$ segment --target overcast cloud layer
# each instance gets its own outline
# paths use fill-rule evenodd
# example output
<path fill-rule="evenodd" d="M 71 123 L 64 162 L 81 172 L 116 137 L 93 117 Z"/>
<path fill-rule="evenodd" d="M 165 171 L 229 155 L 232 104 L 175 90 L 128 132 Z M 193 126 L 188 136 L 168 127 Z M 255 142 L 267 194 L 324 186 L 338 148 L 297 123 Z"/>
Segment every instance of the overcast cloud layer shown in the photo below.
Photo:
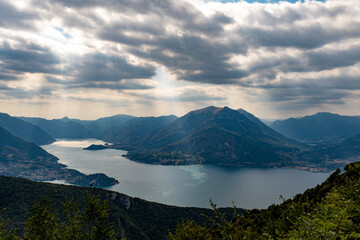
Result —
<path fill-rule="evenodd" d="M 181 114 L 196 108 L 212 105 L 246 109 L 261 117 L 273 118 L 312 113 L 319 111 L 329 111 L 355 115 L 360 113 L 355 107 L 360 103 L 360 0 L 329 0 L 325 2 L 311 1 L 293 3 L 285 2 L 270 4 L 239 2 L 229 2 L 190 0 L 165 1 L 161 0 L 57 0 L 24 0 L 20 1 L 0 0 L 0 91 L 1 111 L 17 115 L 43 115 L 57 117 L 62 114 L 85 118 L 91 118 L 120 113 L 139 115 Z"/>

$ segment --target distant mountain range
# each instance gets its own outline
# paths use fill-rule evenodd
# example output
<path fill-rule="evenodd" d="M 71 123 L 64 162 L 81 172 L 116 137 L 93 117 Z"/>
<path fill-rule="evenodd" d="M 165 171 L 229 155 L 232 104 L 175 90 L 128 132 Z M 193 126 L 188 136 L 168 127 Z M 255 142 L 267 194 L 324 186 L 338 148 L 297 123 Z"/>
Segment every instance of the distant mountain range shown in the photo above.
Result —
<path fill-rule="evenodd" d="M 70 119 L 66 117 L 59 119 L 55 119 L 49 120 L 42 118 L 18 117 L 22 120 L 37 126 L 54 138 L 67 138 L 72 139 L 95 138 L 102 138 L 103 136 L 109 128 L 121 125 L 135 117 L 127 115 L 120 114 L 114 116 L 102 118 L 95 120 L 88 120 Z"/>
<path fill-rule="evenodd" d="M 316 113 L 318 114 L 303 117 L 299 118 L 291 118 L 284 120 L 278 120 L 271 124 L 272 128 L 282 134 L 288 137 L 304 143 L 317 145 L 322 144 L 329 144 L 338 143 L 346 139 L 354 136 L 360 133 L 360 116 L 344 116 L 336 114 L 328 113 Z"/>
<path fill-rule="evenodd" d="M 27 141 L 32 142 L 38 145 L 43 145 L 52 143 L 56 140 L 55 139 L 49 135 L 40 128 L 39 127 L 32 124 L 24 121 L 20 119 L 13 117 L 12 117 L 5 113 L 0 113 L 0 126 L 15 136 L 19 137 Z"/>
<path fill-rule="evenodd" d="M 173 115 L 157 117 L 136 117 L 121 114 L 95 120 L 82 120 L 65 118 L 49 120 L 40 118 L 30 118 L 22 117 L 17 119 L 4 114 L 3 119 L 8 118 L 6 126 L 10 126 L 21 123 L 25 126 L 18 127 L 18 136 L 24 138 L 21 134 L 27 133 L 20 130 L 29 127 L 53 138 L 97 138 L 114 144 L 106 147 L 128 150 L 127 157 L 135 161 L 154 164 L 210 164 L 261 167 L 293 167 L 310 170 L 329 170 L 350 162 L 359 155 L 358 144 L 354 144 L 355 135 L 360 133 L 360 117 L 354 116 L 344 116 L 328 113 L 321 113 L 311 116 L 276 121 L 269 127 L 253 115 L 242 109 L 234 110 L 227 107 L 220 108 L 213 106 L 191 112 L 179 118 Z M 104 147 L 96 147 L 96 149 L 103 149 Z"/>
<path fill-rule="evenodd" d="M 66 168 L 65 165 L 58 163 L 58 159 L 33 143 L 28 142 L 18 137 L 14 136 L 4 129 L 0 127 L 0 175 L 21 177 L 39 181 L 64 180 L 73 184 L 89 186 L 91 182 L 95 186 L 109 186 L 118 183 L 114 178 L 110 178 L 103 174 L 98 174 L 86 175 L 74 170 Z"/>
<path fill-rule="evenodd" d="M 49 120 L 41 118 L 26 118 L 22 117 L 19 119 L 26 121 L 39 127 L 47 133 L 54 138 L 89 138 L 94 137 L 91 132 L 87 129 L 80 123 L 77 121 L 72 120 L 68 118 L 57 119 Z"/>
<path fill-rule="evenodd" d="M 320 147 L 312 146 L 292 140 L 289 135 L 285 136 L 266 125 L 253 115 L 242 109 L 235 110 L 228 108 L 207 107 L 199 110 L 193 111 L 179 118 L 135 118 L 126 123 L 122 127 L 110 129 L 108 133 L 103 136 L 105 140 L 114 143 L 110 148 L 116 148 L 128 150 L 127 157 L 132 160 L 146 163 L 175 165 L 182 164 L 211 164 L 256 167 L 291 167 L 314 171 L 325 171 L 335 169 L 357 159 L 360 154 L 360 144 L 354 142 L 356 138 L 339 141 L 349 135 L 343 134 L 341 139 L 337 134 L 337 144 L 330 144 Z M 351 123 L 355 124 L 358 117 L 346 117 L 330 114 L 316 114 L 322 119 L 323 123 L 319 120 L 319 124 L 325 129 L 325 125 L 335 126 L 334 122 L 326 124 L 327 119 L 336 118 L 339 128 L 343 129 Z M 328 134 L 335 137 L 336 131 L 331 128 L 333 132 Z M 325 130 L 317 130 L 325 134 Z"/>

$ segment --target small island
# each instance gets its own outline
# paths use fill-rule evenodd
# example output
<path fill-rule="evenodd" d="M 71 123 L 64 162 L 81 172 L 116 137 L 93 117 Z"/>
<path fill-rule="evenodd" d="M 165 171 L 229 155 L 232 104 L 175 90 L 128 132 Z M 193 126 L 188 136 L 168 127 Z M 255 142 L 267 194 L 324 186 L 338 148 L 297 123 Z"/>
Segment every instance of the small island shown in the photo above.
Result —
<path fill-rule="evenodd" d="M 101 145 L 93 144 L 85 148 L 82 149 L 84 150 L 103 150 L 108 148 L 108 146 L 106 145 Z"/>

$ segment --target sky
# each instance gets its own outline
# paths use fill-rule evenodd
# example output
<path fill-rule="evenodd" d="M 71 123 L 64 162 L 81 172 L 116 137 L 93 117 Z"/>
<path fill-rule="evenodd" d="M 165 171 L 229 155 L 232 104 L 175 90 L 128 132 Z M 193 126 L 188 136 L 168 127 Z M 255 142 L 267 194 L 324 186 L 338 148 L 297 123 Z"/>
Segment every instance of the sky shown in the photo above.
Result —
<path fill-rule="evenodd" d="M 154 116 L 174 114 L 180 116 L 190 111 L 208 106 L 227 106 L 235 109 L 242 108 L 261 118 L 274 119 L 308 115 L 318 112 L 331 112 L 347 115 L 360 115 L 360 10 L 360 0 L 295 1 L 259 0 L 238 1 L 184 0 L 165 1 L 161 0 L 56 0 L 0 0 L 0 111 L 15 116 L 27 116 L 51 118 L 61 118 L 65 116 L 82 119 L 92 119 L 119 114 L 127 114 L 137 116 Z"/>

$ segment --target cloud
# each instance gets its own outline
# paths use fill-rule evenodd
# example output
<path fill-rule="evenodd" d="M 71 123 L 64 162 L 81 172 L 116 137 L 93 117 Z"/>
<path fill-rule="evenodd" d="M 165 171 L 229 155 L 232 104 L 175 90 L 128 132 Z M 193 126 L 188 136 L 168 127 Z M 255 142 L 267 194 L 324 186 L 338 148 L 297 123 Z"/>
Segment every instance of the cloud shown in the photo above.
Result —
<path fill-rule="evenodd" d="M 360 7 L 356 0 L 342 1 L 309 1 L 293 3 L 282 1 L 276 4 L 249 3 L 245 1 L 223 3 L 218 1 L 184 0 L 173 1 L 151 0 L 87 0 L 60 1 L 38 0 L 13 2 L 0 0 L 0 35 L 3 40 L 0 44 L 0 81 L 10 87 L 16 82 L 37 77 L 44 79 L 44 92 L 38 94 L 56 94 L 61 88 L 74 90 L 93 89 L 100 91 L 113 90 L 131 95 L 138 101 L 172 100 L 182 102 L 198 101 L 205 102 L 230 100 L 226 93 L 221 94 L 210 87 L 227 89 L 236 88 L 239 94 L 246 91 L 259 93 L 255 101 L 281 103 L 302 107 L 329 104 L 347 104 L 347 99 L 356 98 L 359 89 L 360 47 Z M 167 88 L 154 82 L 157 68 L 164 68 L 172 80 L 178 81 L 175 85 Z M 2 93 L 16 96 L 12 90 L 3 88 Z M 174 89 L 167 93 L 150 95 L 165 89 Z M 16 89 L 22 88 L 18 83 Z"/>
<path fill-rule="evenodd" d="M 27 90 L 20 88 L 13 88 L 6 85 L 0 85 L 0 98 L 3 99 L 30 99 L 39 98 L 41 99 L 48 98 L 53 95 L 53 91 L 56 90 L 51 87 L 44 87 L 37 89 L 33 89 Z M 4 91 L 1 90 L 6 90 L 6 92 L 4 95 Z"/>
<path fill-rule="evenodd" d="M 0 29 L 3 28 L 25 29 L 35 29 L 35 27 L 32 23 L 32 20 L 39 18 L 39 14 L 33 11 L 26 9 L 28 10 L 20 10 L 3 0 L 1 0 L 0 3 Z"/>
<path fill-rule="evenodd" d="M 17 74 L 21 74 L 26 72 L 33 73 L 51 73 L 55 74 L 60 72 L 56 65 L 61 62 L 58 56 L 52 52 L 50 48 L 45 48 L 40 46 L 36 44 L 30 44 L 22 43 L 21 46 L 13 47 L 6 41 L 3 41 L 0 47 L 0 57 L 1 55 L 0 70 L 2 72 L 11 72 Z M 17 48 L 21 47 L 22 49 Z"/>
<path fill-rule="evenodd" d="M 83 57 L 73 64 L 73 68 L 76 73 L 77 71 L 76 81 L 81 82 L 114 82 L 119 81 L 125 79 L 135 79 L 144 78 L 142 79 L 150 78 L 155 75 L 155 67 L 148 65 L 140 66 L 136 66 L 130 63 L 124 58 L 120 56 L 108 55 L 100 53 L 95 54 L 90 54 Z"/>
<path fill-rule="evenodd" d="M 198 87 L 192 86 L 194 87 L 183 87 L 163 89 L 162 91 L 157 91 L 156 89 L 149 91 L 143 91 L 139 93 L 137 92 L 128 92 L 129 94 L 137 96 L 141 96 L 144 98 L 152 100 L 170 101 L 175 102 L 197 102 L 220 101 L 224 101 L 228 99 L 224 94 L 224 89 L 220 87 Z"/>
<path fill-rule="evenodd" d="M 128 90 L 151 89 L 155 87 L 150 84 L 145 82 L 133 80 L 120 80 L 122 81 L 112 83 L 106 82 L 101 83 L 97 82 L 89 83 L 79 83 L 71 84 L 73 85 L 68 84 L 66 85 L 70 88 L 93 88 L 119 90 Z"/>

